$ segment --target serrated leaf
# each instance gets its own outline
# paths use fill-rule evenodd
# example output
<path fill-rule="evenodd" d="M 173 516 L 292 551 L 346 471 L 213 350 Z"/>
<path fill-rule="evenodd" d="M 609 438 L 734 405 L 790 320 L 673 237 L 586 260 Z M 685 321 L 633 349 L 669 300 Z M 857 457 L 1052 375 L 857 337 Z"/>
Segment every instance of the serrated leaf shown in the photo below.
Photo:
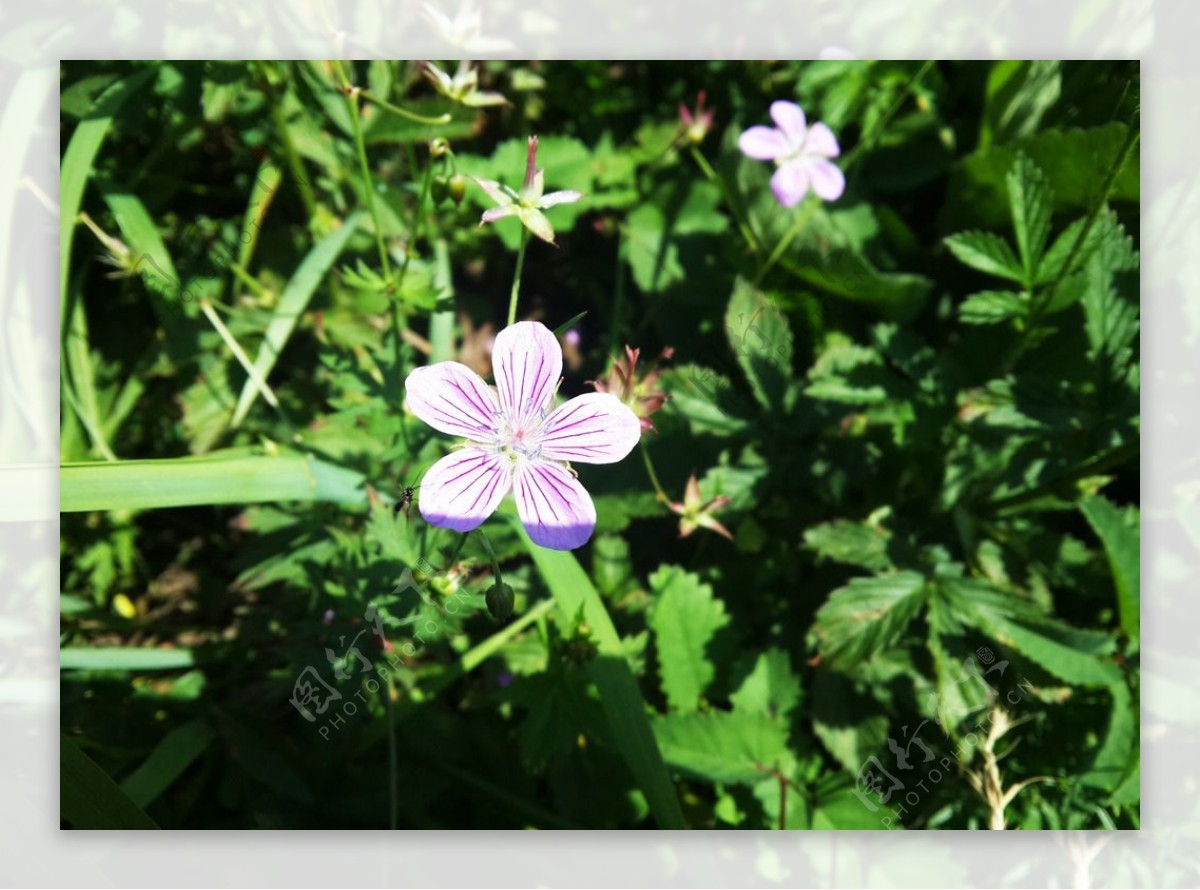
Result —
<path fill-rule="evenodd" d="M 715 676 L 715 668 L 706 655 L 706 648 L 717 631 L 730 621 L 723 604 L 714 598 L 710 587 L 699 580 L 697 576 L 676 566 L 663 566 L 649 580 L 656 599 L 649 623 L 655 634 L 662 688 L 672 710 L 686 713 L 696 710 L 703 694 Z"/>
<path fill-rule="evenodd" d="M 792 373 L 793 338 L 786 318 L 772 299 L 740 278 L 736 283 L 725 316 L 726 331 L 732 350 L 744 372 L 757 398 L 764 408 L 783 409 L 785 395 Z"/>
<path fill-rule="evenodd" d="M 671 396 L 663 410 L 686 421 L 694 432 L 729 435 L 747 428 L 747 419 L 757 413 L 757 407 L 752 399 L 736 390 L 728 378 L 708 367 L 696 364 L 687 364 L 668 369 L 662 379 L 663 389 Z"/>
<path fill-rule="evenodd" d="M 773 717 L 786 717 L 799 704 L 801 693 L 800 679 L 793 671 L 787 654 L 779 649 L 773 648 L 758 656 L 753 669 L 730 698 L 735 710 L 767 715 Z"/>
<path fill-rule="evenodd" d="M 946 245 L 960 261 L 978 271 L 994 276 L 1007 279 L 1022 285 L 1026 284 L 1027 277 L 1019 261 L 1009 245 L 1003 238 L 991 232 L 969 231 L 950 236 L 945 239 Z"/>
<path fill-rule="evenodd" d="M 714 783 L 746 784 L 757 782 L 787 754 L 787 727 L 785 723 L 765 716 L 741 712 L 710 711 L 705 713 L 675 714 L 657 718 L 653 722 L 656 739 L 668 765 L 689 775 Z"/>
<path fill-rule="evenodd" d="M 924 577 L 914 572 L 899 572 L 866 578 L 855 578 L 846 586 L 836 590 L 818 611 L 813 629 L 819 640 L 822 657 L 834 668 L 851 667 L 896 642 L 925 602 L 926 586 Z"/>
<path fill-rule="evenodd" d="M 1121 628 L 1137 648 L 1140 631 L 1140 534 L 1137 507 L 1120 510 L 1103 496 L 1095 495 L 1080 502 L 1080 509 L 1104 546 L 1109 562 L 1115 584 Z"/>
<path fill-rule="evenodd" d="M 886 742 L 888 733 L 888 717 L 880 712 L 878 703 L 857 691 L 849 679 L 834 671 L 818 669 L 814 672 L 811 705 L 814 732 L 831 756 L 844 768 L 856 774 L 867 758 L 880 750 Z"/>
<path fill-rule="evenodd" d="M 967 297 L 958 307 L 958 314 L 961 321 L 966 324 L 983 325 L 1002 323 L 1011 319 L 1023 317 L 1026 313 L 1029 305 L 1027 296 L 1024 292 L 988 290 L 975 293 Z"/>
<path fill-rule="evenodd" d="M 842 519 L 808 528 L 804 534 L 805 545 L 820 555 L 836 561 L 869 569 L 873 571 L 879 571 L 891 567 L 891 560 L 887 554 L 889 536 L 885 530 L 869 526 L 863 523 Z"/>
<path fill-rule="evenodd" d="M 1032 282 L 1049 235 L 1052 206 L 1052 196 L 1044 174 L 1025 154 L 1019 154 L 1006 178 L 1015 235 L 1026 281 Z"/>

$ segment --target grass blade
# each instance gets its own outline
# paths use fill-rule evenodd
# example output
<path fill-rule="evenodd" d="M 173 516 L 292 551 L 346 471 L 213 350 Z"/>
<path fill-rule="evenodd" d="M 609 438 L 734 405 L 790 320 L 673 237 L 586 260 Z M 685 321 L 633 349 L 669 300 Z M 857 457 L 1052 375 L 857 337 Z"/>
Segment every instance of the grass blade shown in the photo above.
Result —
<path fill-rule="evenodd" d="M 518 521 L 513 522 L 563 615 L 574 616 L 582 609 L 584 619 L 591 628 L 598 647 L 598 656 L 591 664 L 591 673 L 600 695 L 601 703 L 620 751 L 645 797 L 660 829 L 681 829 L 686 827 L 674 785 L 667 771 L 647 714 L 647 706 L 625 658 L 619 636 L 596 589 L 572 553 L 546 549 L 533 544 Z"/>
<path fill-rule="evenodd" d="M 163 794 L 208 747 L 214 737 L 213 729 L 199 720 L 186 723 L 170 731 L 158 744 L 143 763 L 121 783 L 120 787 L 137 806 L 146 807 Z"/>
<path fill-rule="evenodd" d="M 85 753 L 67 735 L 60 735 L 60 816 L 77 829 L 158 829 L 158 825 Z"/>
<path fill-rule="evenodd" d="M 278 501 L 326 501 L 352 506 L 365 505 L 364 479 L 360 474 L 304 455 L 269 456 L 219 452 L 199 458 L 64 464 L 60 469 L 60 511 L 64 512 L 128 509 L 138 510 L 200 505 L 241 504 Z"/>
<path fill-rule="evenodd" d="M 60 670 L 96 670 L 129 671 L 174 670 L 192 667 L 194 663 L 192 652 L 187 649 L 168 649 L 143 647 L 103 646 L 99 647 L 67 647 L 60 650 Z"/>
<path fill-rule="evenodd" d="M 293 331 L 300 316 L 309 302 L 319 284 L 358 226 L 362 215 L 355 213 L 349 217 L 341 227 L 324 238 L 309 252 L 285 288 L 255 360 L 254 365 L 263 380 L 267 378 Z M 258 391 L 253 379 L 246 379 L 231 422 L 234 427 L 239 426 L 249 410 Z"/>

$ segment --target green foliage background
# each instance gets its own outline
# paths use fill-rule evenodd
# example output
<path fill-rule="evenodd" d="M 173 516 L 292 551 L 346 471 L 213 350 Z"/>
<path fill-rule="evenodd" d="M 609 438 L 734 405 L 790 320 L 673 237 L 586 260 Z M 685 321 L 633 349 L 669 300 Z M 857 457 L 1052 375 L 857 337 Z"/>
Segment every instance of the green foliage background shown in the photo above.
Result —
<path fill-rule="evenodd" d="M 478 111 L 435 95 L 412 62 L 342 63 L 364 96 L 347 96 L 336 63 L 64 63 L 62 69 L 62 820 L 70 826 L 252 827 L 1135 828 L 1139 826 L 1138 64 L 1124 62 L 481 63 L 481 81 L 512 104 Z M 600 515 L 593 542 L 571 555 L 536 549 L 504 509 L 485 528 L 517 607 L 505 623 L 483 608 L 493 566 L 480 541 L 435 530 L 392 505 L 450 443 L 404 412 L 402 380 L 416 363 L 483 355 L 488 331 L 502 327 L 520 232 L 514 220 L 478 227 L 487 196 L 472 186 L 460 207 L 440 194 L 449 162 L 430 162 L 429 139 L 448 138 L 457 171 L 519 185 L 527 135 L 539 134 L 548 188 L 578 188 L 587 199 L 549 211 L 561 247 L 529 246 L 520 313 L 556 328 L 584 313 L 562 393 L 582 393 L 627 342 L 649 357 L 674 346 L 661 386 L 671 397 L 643 444 L 670 499 L 695 471 L 705 501 L 722 494 L 730 542 L 704 529 L 684 539 L 636 455 L 613 467 L 580 469 Z M 736 136 L 786 97 L 838 134 L 849 187 L 840 201 L 782 210 L 768 191 L 769 166 L 740 156 Z M 308 665 L 343 697 L 311 723 L 288 700 Z M 698 147 L 682 138 L 676 108 L 704 90 L 716 116 Z"/>

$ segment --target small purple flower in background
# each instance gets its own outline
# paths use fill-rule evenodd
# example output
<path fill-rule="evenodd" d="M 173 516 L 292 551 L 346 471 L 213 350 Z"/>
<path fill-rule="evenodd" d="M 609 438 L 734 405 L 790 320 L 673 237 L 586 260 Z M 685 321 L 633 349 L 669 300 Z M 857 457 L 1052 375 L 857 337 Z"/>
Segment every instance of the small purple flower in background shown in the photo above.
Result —
<path fill-rule="evenodd" d="M 546 242 L 554 244 L 554 231 L 549 221 L 541 211 L 559 204 L 578 202 L 583 196 L 579 191 L 565 190 L 544 194 L 544 170 L 536 168 L 536 156 L 538 148 L 538 140 L 536 136 L 529 137 L 526 171 L 522 188 L 518 193 L 496 181 L 475 179 L 476 183 L 499 205 L 484 212 L 481 218 L 481 224 L 494 222 L 507 216 L 516 215 L 527 229 Z"/>
<path fill-rule="evenodd" d="M 778 168 L 771 180 L 772 191 L 781 205 L 791 208 L 802 200 L 810 187 L 820 198 L 832 202 L 844 194 L 845 180 L 840 169 L 828 159 L 839 156 L 840 150 L 836 138 L 826 125 L 820 122 L 807 126 L 804 111 L 794 102 L 774 101 L 769 111 L 777 127 L 753 126 L 739 137 L 739 147 L 748 157 L 775 162 Z"/>
<path fill-rule="evenodd" d="M 534 543 L 555 550 L 573 550 L 589 540 L 596 522 L 595 505 L 566 462 L 613 463 L 625 458 L 641 438 L 640 422 L 632 410 L 611 394 L 593 393 L 578 396 L 553 409 L 553 402 L 562 372 L 562 350 L 553 333 L 539 322 L 519 322 L 496 335 L 492 359 L 496 384 L 493 389 L 465 365 L 449 361 L 415 369 L 404 383 L 409 406 L 416 416 L 439 432 L 466 438 L 462 447 L 435 463 L 422 478 L 419 510 L 431 525 L 462 532 L 473 530 L 488 519 L 511 489 L 519 516 Z"/>
<path fill-rule="evenodd" d="M 679 115 L 684 134 L 691 143 L 698 145 L 704 140 L 712 126 L 714 117 L 714 109 L 705 109 L 706 95 L 705 90 L 699 90 L 697 97 L 697 102 L 694 112 L 681 102 L 679 106 Z"/>

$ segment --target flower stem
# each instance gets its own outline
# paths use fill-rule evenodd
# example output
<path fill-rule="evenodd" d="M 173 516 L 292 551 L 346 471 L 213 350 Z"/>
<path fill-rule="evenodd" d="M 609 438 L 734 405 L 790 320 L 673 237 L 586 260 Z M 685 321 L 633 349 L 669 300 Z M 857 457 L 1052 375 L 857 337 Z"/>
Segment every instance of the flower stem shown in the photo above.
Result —
<path fill-rule="evenodd" d="M 436 117 L 426 117 L 404 109 L 374 95 L 368 91 L 362 90 L 360 94 L 362 98 L 398 116 L 417 123 L 431 125 L 441 125 L 449 123 L 452 119 L 450 113 L 445 113 Z"/>
<path fill-rule="evenodd" d="M 390 290 L 392 286 L 391 264 L 389 260 L 375 203 L 374 187 L 367 158 L 360 117 L 359 97 L 361 92 L 353 87 L 340 60 L 333 60 L 333 64 L 345 90 L 353 131 L 368 212 L 371 217 L 383 275 Z"/>
<path fill-rule="evenodd" d="M 522 226 L 521 235 L 514 278 L 511 292 L 507 323 L 508 327 L 515 323 L 516 318 L 520 285 L 528 237 L 527 230 Z"/>
<path fill-rule="evenodd" d="M 502 583 L 502 577 L 497 558 L 494 550 L 490 542 L 482 528 L 476 529 L 490 563 L 496 583 Z"/>
<path fill-rule="evenodd" d="M 647 449 L 643 440 L 639 444 L 645 466 L 651 482 L 656 492 L 656 496 L 659 501 L 665 504 L 669 504 L 670 500 L 663 488 L 660 482 Z"/>
<path fill-rule="evenodd" d="M 270 83 L 268 78 L 264 73 L 263 78 L 266 87 L 265 92 L 274 124 L 279 136 L 289 167 L 298 189 L 308 217 L 310 232 L 316 224 L 317 206 L 315 197 L 308 179 L 305 175 L 302 162 L 291 138 L 274 85 Z"/>
<path fill-rule="evenodd" d="M 397 291 L 402 285 L 413 254 L 416 243 L 419 239 L 424 218 L 425 204 L 430 190 L 434 163 L 434 159 L 431 155 L 427 164 L 419 197 L 414 209 L 413 216 L 410 226 L 410 238 L 401 267 L 397 284 Z"/>
<path fill-rule="evenodd" d="M 690 148 L 691 155 L 707 179 L 715 184 L 721 192 L 724 199 L 751 253 L 759 253 L 762 249 L 762 244 L 754 233 L 741 211 L 741 207 L 735 200 L 724 179 L 720 177 L 696 146 L 692 144 Z"/>
<path fill-rule="evenodd" d="M 818 204 L 815 200 L 810 199 L 796 218 L 793 224 L 777 244 L 753 280 L 753 285 L 757 286 L 783 255 L 796 237 L 808 223 Z"/>

